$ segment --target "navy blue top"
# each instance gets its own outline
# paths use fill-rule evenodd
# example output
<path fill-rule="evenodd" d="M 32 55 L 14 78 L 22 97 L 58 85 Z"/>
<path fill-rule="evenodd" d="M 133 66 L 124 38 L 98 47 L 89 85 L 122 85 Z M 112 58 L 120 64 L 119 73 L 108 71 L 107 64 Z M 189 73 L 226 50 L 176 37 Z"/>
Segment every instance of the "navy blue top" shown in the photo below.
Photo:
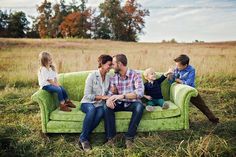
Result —
<path fill-rule="evenodd" d="M 154 82 L 153 83 L 149 82 L 144 83 L 145 91 L 145 95 L 151 96 L 154 99 L 163 99 L 163 96 L 161 90 L 161 83 L 167 78 L 163 75 L 158 79 L 154 80 Z"/>

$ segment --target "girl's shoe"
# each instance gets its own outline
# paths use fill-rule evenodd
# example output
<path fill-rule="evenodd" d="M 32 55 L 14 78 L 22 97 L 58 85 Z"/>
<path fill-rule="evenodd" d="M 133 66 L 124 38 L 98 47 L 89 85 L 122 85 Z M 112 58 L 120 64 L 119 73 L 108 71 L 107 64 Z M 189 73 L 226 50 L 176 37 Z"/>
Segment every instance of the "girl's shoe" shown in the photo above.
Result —
<path fill-rule="evenodd" d="M 68 107 L 66 104 L 60 104 L 60 110 L 63 111 L 67 112 L 71 112 L 71 109 L 69 108 Z"/>
<path fill-rule="evenodd" d="M 76 105 L 73 104 L 71 100 L 68 100 L 64 103 L 66 103 L 68 107 L 75 108 L 76 108 Z"/>
<path fill-rule="evenodd" d="M 162 109 L 168 109 L 169 108 L 169 104 L 165 102 L 162 107 Z"/>
<path fill-rule="evenodd" d="M 155 106 L 148 106 L 150 105 L 146 106 L 146 110 L 150 112 L 154 111 L 156 108 Z"/>

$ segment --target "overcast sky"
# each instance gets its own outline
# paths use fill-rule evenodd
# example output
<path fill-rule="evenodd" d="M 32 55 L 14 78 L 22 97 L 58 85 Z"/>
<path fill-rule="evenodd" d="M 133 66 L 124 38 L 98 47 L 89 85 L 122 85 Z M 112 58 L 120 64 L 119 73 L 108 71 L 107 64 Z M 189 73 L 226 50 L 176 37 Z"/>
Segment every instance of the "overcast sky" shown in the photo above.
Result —
<path fill-rule="evenodd" d="M 170 40 L 173 38 L 180 42 L 191 42 L 195 40 L 208 41 L 227 41 L 236 40 L 236 0 L 137 0 L 142 6 L 150 11 L 150 16 L 146 18 L 146 26 L 144 30 L 144 34 L 139 36 L 141 42 L 159 42 L 163 40 Z M 16 10 L 20 10 L 24 11 L 28 15 L 37 16 L 36 5 L 40 4 L 44 0 L 0 0 L 0 10 L 11 9 L 12 11 Z M 105 0 L 88 0 L 87 6 L 96 7 Z M 51 2 L 55 2 L 57 0 L 51 0 Z"/>

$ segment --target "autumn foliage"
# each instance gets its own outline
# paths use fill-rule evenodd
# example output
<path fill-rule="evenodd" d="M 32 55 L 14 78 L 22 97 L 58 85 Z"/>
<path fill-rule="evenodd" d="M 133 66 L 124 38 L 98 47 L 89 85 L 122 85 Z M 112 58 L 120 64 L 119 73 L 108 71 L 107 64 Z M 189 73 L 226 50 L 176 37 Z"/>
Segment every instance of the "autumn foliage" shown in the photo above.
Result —
<path fill-rule="evenodd" d="M 11 24 L 5 23 L 9 21 L 6 13 L 0 11 L 0 37 L 7 37 L 6 30 L 14 30 L 10 31 L 13 37 L 29 37 L 52 38 L 56 38 L 60 37 L 65 38 L 69 37 L 82 38 L 105 39 L 119 40 L 126 41 L 138 41 L 138 35 L 143 33 L 142 31 L 145 26 L 145 17 L 149 15 L 149 11 L 145 9 L 135 0 L 126 0 L 122 7 L 120 0 L 104 0 L 104 2 L 100 4 L 98 9 L 89 7 L 86 6 L 86 0 L 71 0 L 71 2 L 67 3 L 63 0 L 52 2 L 53 1 L 44 0 L 41 4 L 37 6 L 38 16 L 36 17 L 31 17 L 33 22 L 32 27 L 28 29 L 27 25 L 29 24 L 23 12 L 15 14 L 11 14 L 13 20 Z M 15 29 L 15 25 L 12 23 L 16 23 L 19 27 Z M 23 18 L 23 21 L 18 21 Z M 15 34 L 12 33 L 14 31 Z"/>

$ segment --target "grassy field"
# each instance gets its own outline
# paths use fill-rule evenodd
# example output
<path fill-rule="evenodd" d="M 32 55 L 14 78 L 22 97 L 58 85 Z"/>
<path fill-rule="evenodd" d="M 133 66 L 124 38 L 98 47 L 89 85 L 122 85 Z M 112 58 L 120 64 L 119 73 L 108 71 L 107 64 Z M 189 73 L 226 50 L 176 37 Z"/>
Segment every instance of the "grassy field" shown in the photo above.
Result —
<path fill-rule="evenodd" d="M 236 47 L 236 42 L 208 43 L 183 43 L 175 44 L 118 42 L 98 40 L 60 39 L 47 39 L 43 40 L 37 39 L 0 39 L 0 148 L 0 156 L 92 156 L 164 156 L 221 156 L 230 157 L 236 156 Z M 56 65 L 59 72 L 67 72 L 96 69 L 97 67 L 97 57 L 104 53 L 112 55 L 121 52 L 127 55 L 129 62 L 129 67 L 135 69 L 144 69 L 148 67 L 152 67 L 159 71 L 163 71 L 167 70 L 169 66 L 174 65 L 173 58 L 182 53 L 188 54 L 191 58 L 191 63 L 197 69 L 197 88 L 209 106 L 220 119 L 220 124 L 216 125 L 211 124 L 195 107 L 190 106 L 190 129 L 181 131 L 164 131 L 144 133 L 138 133 L 135 143 L 135 148 L 128 150 L 124 149 L 124 140 L 122 137 L 117 144 L 117 148 L 109 148 L 103 145 L 104 139 L 104 134 L 92 134 L 92 143 L 93 149 L 89 154 L 85 154 L 78 146 L 76 141 L 80 134 L 51 134 L 47 137 L 43 136 L 41 132 L 40 110 L 38 105 L 30 100 L 30 96 L 38 89 L 36 73 L 38 69 L 38 54 L 42 51 L 48 51 L 53 54 Z"/>

